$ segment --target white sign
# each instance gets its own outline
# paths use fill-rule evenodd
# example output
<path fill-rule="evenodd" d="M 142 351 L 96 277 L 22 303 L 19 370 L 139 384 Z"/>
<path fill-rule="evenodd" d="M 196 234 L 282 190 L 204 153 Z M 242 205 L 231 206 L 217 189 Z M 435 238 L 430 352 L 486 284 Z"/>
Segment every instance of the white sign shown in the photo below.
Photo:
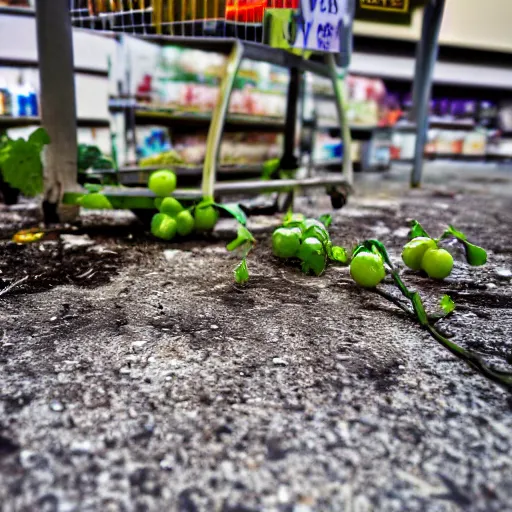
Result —
<path fill-rule="evenodd" d="M 295 41 L 294 48 L 311 50 L 315 51 L 339 53 L 342 49 L 341 46 L 345 29 L 351 22 L 350 15 L 347 8 L 347 4 L 348 0 L 301 0 L 301 10 L 302 18 L 297 24 L 297 36 Z"/>

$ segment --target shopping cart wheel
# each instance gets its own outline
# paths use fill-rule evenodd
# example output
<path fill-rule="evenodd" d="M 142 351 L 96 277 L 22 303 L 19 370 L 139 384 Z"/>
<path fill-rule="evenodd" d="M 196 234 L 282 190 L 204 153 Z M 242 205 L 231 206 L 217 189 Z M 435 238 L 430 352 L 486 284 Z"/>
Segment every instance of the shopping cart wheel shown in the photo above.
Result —
<path fill-rule="evenodd" d="M 154 215 L 159 212 L 157 210 L 145 209 L 131 209 L 132 212 L 137 218 L 145 228 L 149 228 L 151 225 L 151 221 Z"/>
<path fill-rule="evenodd" d="M 2 181 L 0 184 L 0 193 L 3 198 L 4 205 L 13 205 L 17 204 L 20 195 L 19 190 L 15 189 L 11 187 L 6 183 Z"/>
<path fill-rule="evenodd" d="M 338 185 L 340 186 L 331 187 L 327 189 L 327 194 L 330 196 L 333 209 L 340 209 L 344 207 L 347 202 L 348 198 L 352 191 L 351 188 L 348 184 Z"/>

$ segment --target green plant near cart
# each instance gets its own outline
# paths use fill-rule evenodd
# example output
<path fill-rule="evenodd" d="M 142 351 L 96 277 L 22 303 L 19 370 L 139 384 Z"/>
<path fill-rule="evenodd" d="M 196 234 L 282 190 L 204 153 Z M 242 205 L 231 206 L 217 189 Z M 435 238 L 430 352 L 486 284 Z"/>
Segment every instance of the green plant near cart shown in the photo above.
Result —
<path fill-rule="evenodd" d="M 51 142 L 47 132 L 42 128 L 38 128 L 31 134 L 27 140 L 21 138 L 17 139 L 11 139 L 5 133 L 0 140 L 0 169 L 4 181 L 27 197 L 33 197 L 43 192 L 43 167 L 41 156 L 44 147 Z"/>

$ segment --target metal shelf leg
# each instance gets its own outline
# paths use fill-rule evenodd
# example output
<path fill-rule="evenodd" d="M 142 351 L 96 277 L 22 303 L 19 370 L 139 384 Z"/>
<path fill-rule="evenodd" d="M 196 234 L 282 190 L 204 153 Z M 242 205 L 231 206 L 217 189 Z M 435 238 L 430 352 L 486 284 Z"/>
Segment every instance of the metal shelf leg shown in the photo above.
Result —
<path fill-rule="evenodd" d="M 438 52 L 438 39 L 444 10 L 445 0 L 431 0 L 426 4 L 423 18 L 421 39 L 418 44 L 416 58 L 413 92 L 413 102 L 412 121 L 416 122 L 417 128 L 414 160 L 410 183 L 413 188 L 419 187 L 421 183 L 424 156 L 424 151 L 428 130 L 429 101 L 430 97 L 434 68 Z"/>
<path fill-rule="evenodd" d="M 327 54 L 326 60 L 336 99 L 336 104 L 338 119 L 340 124 L 343 144 L 343 173 L 349 186 L 353 186 L 353 167 L 351 155 L 351 135 L 349 123 L 346 114 L 346 105 L 347 107 L 345 80 L 339 78 L 334 54 Z"/>
<path fill-rule="evenodd" d="M 221 82 L 218 100 L 212 115 L 212 118 L 207 137 L 202 183 L 203 198 L 206 200 L 214 200 L 214 189 L 216 181 L 216 172 L 222 135 L 227 114 L 234 81 L 244 54 L 244 48 L 242 43 L 236 42 L 227 60 L 226 73 Z"/>
<path fill-rule="evenodd" d="M 44 154 L 45 168 L 45 186 L 43 208 L 46 222 L 52 223 L 72 220 L 78 213 L 78 207 L 61 205 L 60 203 L 64 193 L 79 190 L 77 179 L 77 151 L 75 94 L 72 31 L 69 9 L 69 0 L 36 0 L 36 18 L 41 96 L 42 124 L 49 134 L 51 141 Z"/>

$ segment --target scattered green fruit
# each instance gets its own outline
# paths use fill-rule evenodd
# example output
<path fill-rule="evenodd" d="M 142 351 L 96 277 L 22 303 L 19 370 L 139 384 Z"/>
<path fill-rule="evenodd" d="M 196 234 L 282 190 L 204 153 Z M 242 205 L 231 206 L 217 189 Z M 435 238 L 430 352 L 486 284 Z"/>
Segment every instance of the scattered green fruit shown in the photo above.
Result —
<path fill-rule="evenodd" d="M 300 246 L 300 238 L 301 234 L 300 229 L 279 228 L 274 231 L 272 238 L 272 246 L 274 255 L 280 258 L 290 258 L 296 256 Z"/>
<path fill-rule="evenodd" d="M 162 199 L 159 209 L 160 212 L 174 217 L 183 210 L 181 203 L 176 199 L 172 197 L 166 197 Z"/>
<path fill-rule="evenodd" d="M 438 247 L 433 239 L 426 237 L 417 237 L 405 244 L 402 254 L 402 259 L 407 267 L 416 271 L 421 269 L 422 261 L 424 255 L 427 250 Z"/>
<path fill-rule="evenodd" d="M 209 231 L 213 230 L 218 219 L 218 213 L 214 206 L 204 206 L 198 205 L 194 211 L 195 224 L 196 230 L 201 231 Z"/>
<path fill-rule="evenodd" d="M 177 230 L 178 234 L 182 236 L 186 236 L 190 234 L 193 230 L 195 225 L 194 219 L 190 211 L 186 210 L 182 210 L 182 211 L 178 213 L 176 217 L 175 217 L 177 225 Z"/>
<path fill-rule="evenodd" d="M 158 213 L 153 216 L 151 224 L 151 232 L 155 237 L 163 239 L 168 241 L 172 239 L 176 235 L 177 229 L 177 224 L 176 220 L 172 217 L 166 214 L 162 213 Z"/>
<path fill-rule="evenodd" d="M 385 270 L 382 258 L 377 254 L 369 252 L 359 252 L 352 260 L 350 266 L 350 272 L 352 277 L 357 284 L 366 288 L 374 288 L 385 278 Z"/>
<path fill-rule="evenodd" d="M 164 197 L 169 196 L 173 193 L 176 188 L 177 180 L 176 174 L 172 171 L 168 170 L 160 170 L 152 173 L 149 178 L 148 185 L 149 189 L 156 195 L 160 197 Z"/>
<path fill-rule="evenodd" d="M 436 279 L 443 279 L 449 276 L 453 267 L 453 258 L 451 254 L 444 249 L 430 249 L 425 252 L 422 261 L 422 267 L 429 277 Z"/>

